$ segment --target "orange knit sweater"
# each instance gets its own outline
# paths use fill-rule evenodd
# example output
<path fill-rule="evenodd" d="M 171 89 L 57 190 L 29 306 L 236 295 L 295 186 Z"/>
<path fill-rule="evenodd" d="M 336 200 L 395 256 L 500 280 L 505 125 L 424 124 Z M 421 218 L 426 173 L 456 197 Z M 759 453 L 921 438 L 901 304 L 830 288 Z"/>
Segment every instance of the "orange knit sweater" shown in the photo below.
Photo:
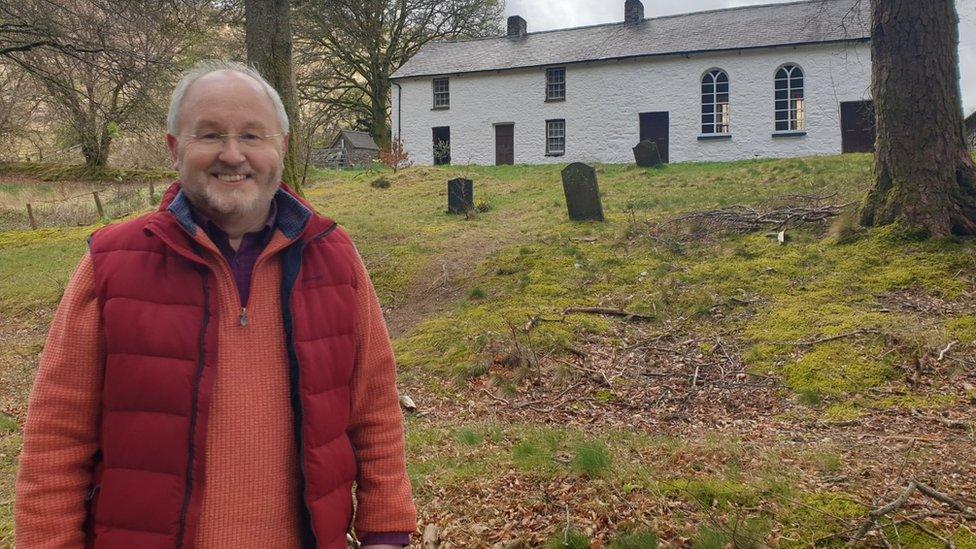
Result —
<path fill-rule="evenodd" d="M 281 277 L 280 250 L 289 243 L 282 233 L 276 232 L 253 269 L 247 326 L 239 326 L 239 299 L 229 267 L 202 230 L 197 232 L 197 241 L 210 252 L 207 259 L 218 274 L 220 302 L 219 358 L 207 439 L 206 482 L 196 546 L 200 548 L 251 547 L 298 548 L 297 469 L 296 450 L 293 438 L 286 351 L 284 347 L 279 285 Z M 98 418 L 104 354 L 91 260 L 86 254 L 72 277 L 53 322 L 30 400 L 15 502 L 15 532 L 17 548 L 84 547 L 85 494 L 91 475 L 91 458 L 98 445 Z M 357 361 L 351 384 L 352 400 L 349 433 L 357 450 L 360 468 L 356 529 L 361 532 L 413 532 L 417 520 L 404 463 L 403 429 L 395 383 L 395 364 L 382 312 L 362 261 L 357 263 Z"/>

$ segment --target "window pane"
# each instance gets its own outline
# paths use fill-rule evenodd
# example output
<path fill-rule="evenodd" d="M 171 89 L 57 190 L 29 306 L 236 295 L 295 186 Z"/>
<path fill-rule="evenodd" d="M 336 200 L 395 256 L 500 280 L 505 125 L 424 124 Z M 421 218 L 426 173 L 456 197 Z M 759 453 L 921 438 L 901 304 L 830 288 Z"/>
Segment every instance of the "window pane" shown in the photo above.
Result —
<path fill-rule="evenodd" d="M 729 87 L 728 83 L 721 83 L 716 86 L 716 88 L 718 93 L 728 93 L 729 91 Z"/>
<path fill-rule="evenodd" d="M 775 94 L 775 99 L 778 100 L 784 100 L 788 98 L 787 90 L 777 90 Z"/>
<path fill-rule="evenodd" d="M 789 124 L 788 122 L 784 120 L 785 121 L 777 121 L 775 127 L 776 131 L 786 131 L 790 129 Z"/>
<path fill-rule="evenodd" d="M 775 82 L 775 89 L 777 90 L 786 89 L 788 86 L 788 81 L 784 79 L 784 80 L 777 79 Z"/>
<path fill-rule="evenodd" d="M 703 114 L 702 117 L 702 123 L 705 124 L 712 124 L 714 121 L 714 115 L 710 114 Z"/>
<path fill-rule="evenodd" d="M 793 99 L 802 99 L 803 97 L 803 92 L 802 88 L 797 90 L 792 90 L 790 94 L 790 98 Z"/>
<path fill-rule="evenodd" d="M 794 88 L 802 88 L 804 85 L 804 79 L 801 77 L 797 78 L 795 78 L 791 79 L 791 87 Z"/>
<path fill-rule="evenodd" d="M 713 127 L 710 125 L 702 125 L 702 128 L 701 133 L 703 134 L 707 134 L 714 133 L 713 131 Z"/>
<path fill-rule="evenodd" d="M 776 73 L 775 78 L 778 79 L 782 79 L 787 78 L 788 74 L 786 68 L 780 68 Z"/>
<path fill-rule="evenodd" d="M 729 101 L 729 95 L 726 93 L 720 93 L 716 95 L 716 103 L 722 104 L 724 103 L 728 103 Z"/>
<path fill-rule="evenodd" d="M 703 84 L 702 87 L 702 94 L 710 94 L 714 93 L 714 85 L 710 84 Z"/>
<path fill-rule="evenodd" d="M 710 104 L 703 104 L 702 109 L 702 113 L 705 114 L 709 114 L 714 112 L 714 104 L 708 103 Z"/>
<path fill-rule="evenodd" d="M 775 119 L 778 121 L 782 121 L 787 120 L 789 114 L 787 110 L 778 110 L 775 114 Z"/>
<path fill-rule="evenodd" d="M 723 72 L 719 72 L 716 77 L 716 81 L 719 83 L 728 83 L 728 78 L 727 74 Z"/>

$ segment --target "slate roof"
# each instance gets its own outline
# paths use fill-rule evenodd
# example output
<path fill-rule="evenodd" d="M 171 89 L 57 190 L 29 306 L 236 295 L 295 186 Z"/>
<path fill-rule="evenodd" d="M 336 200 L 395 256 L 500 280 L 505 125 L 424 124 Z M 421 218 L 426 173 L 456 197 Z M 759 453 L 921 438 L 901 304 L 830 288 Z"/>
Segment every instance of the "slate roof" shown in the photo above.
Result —
<path fill-rule="evenodd" d="M 733 8 L 646 19 L 639 23 L 615 23 L 531 33 L 522 38 L 498 37 L 463 41 L 427 43 L 393 75 L 392 79 L 499 70 L 637 57 L 858 40 L 870 39 L 870 3 L 866 0 L 806 0 L 798 2 Z M 622 12 L 624 0 L 619 0 Z"/>
<path fill-rule="evenodd" d="M 375 143 L 371 136 L 368 132 L 349 130 L 342 130 L 333 143 L 331 147 L 335 147 L 342 136 L 345 136 L 353 147 L 357 149 L 365 149 L 378 151 L 379 147 Z"/>

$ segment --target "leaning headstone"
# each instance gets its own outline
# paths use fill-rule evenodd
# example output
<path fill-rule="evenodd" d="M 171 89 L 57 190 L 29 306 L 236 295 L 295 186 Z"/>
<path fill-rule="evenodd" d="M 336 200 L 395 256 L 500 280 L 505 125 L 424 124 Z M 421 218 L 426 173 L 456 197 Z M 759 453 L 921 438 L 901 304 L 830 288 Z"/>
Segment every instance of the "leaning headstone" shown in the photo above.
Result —
<path fill-rule="evenodd" d="M 575 221 L 583 221 L 588 220 L 605 221 L 597 182 L 596 173 L 593 167 L 578 162 L 568 165 L 562 172 L 563 186 L 570 218 Z"/>
<path fill-rule="evenodd" d="M 458 178 L 448 181 L 448 213 L 455 214 L 462 214 L 474 210 L 473 193 L 473 183 L 471 179 Z"/>
<path fill-rule="evenodd" d="M 639 167 L 656 167 L 662 165 L 662 161 L 658 149 L 656 142 L 648 139 L 640 142 L 633 149 L 636 165 Z"/>

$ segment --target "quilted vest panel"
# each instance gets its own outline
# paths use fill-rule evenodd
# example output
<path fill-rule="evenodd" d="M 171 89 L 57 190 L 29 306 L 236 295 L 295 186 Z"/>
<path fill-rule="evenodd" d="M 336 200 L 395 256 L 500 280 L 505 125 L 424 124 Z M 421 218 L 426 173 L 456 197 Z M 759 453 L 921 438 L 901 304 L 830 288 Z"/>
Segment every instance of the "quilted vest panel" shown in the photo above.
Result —
<path fill-rule="evenodd" d="M 95 465 L 89 526 L 89 545 L 98 548 L 133 547 L 192 547 L 204 486 L 207 419 L 217 364 L 217 280 L 196 249 L 193 239 L 169 212 L 162 211 L 96 232 L 90 243 L 107 351 L 103 391 L 100 462 Z M 355 359 L 355 251 L 347 236 L 330 221 L 313 215 L 302 235 L 283 252 L 282 304 L 289 360 L 295 439 L 300 451 L 303 547 L 343 548 L 352 512 L 352 484 L 357 474 L 354 450 L 346 433 L 350 407 L 349 385 Z"/>

